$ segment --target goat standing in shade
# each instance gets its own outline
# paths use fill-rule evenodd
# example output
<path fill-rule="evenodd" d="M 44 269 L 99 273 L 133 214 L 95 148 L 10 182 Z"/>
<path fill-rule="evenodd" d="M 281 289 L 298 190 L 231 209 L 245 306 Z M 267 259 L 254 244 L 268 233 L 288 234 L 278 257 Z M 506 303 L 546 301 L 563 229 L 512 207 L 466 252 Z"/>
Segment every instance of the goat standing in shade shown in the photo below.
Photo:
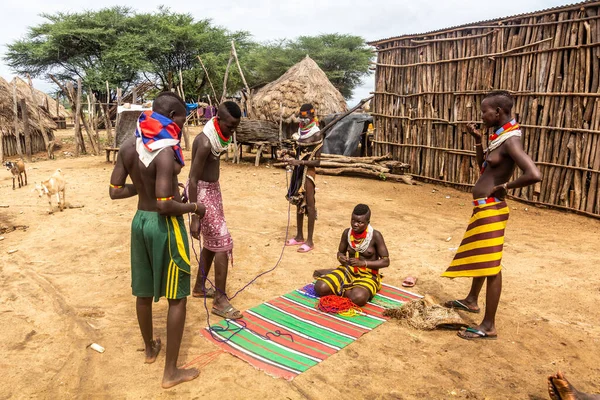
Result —
<path fill-rule="evenodd" d="M 23 186 L 27 185 L 27 176 L 25 168 L 25 164 L 23 160 L 19 160 L 15 162 L 8 161 L 3 164 L 12 174 L 13 182 L 13 190 L 15 190 L 15 180 L 18 179 L 18 185 L 20 189 Z M 23 182 L 23 173 L 24 175 L 24 185 Z"/>

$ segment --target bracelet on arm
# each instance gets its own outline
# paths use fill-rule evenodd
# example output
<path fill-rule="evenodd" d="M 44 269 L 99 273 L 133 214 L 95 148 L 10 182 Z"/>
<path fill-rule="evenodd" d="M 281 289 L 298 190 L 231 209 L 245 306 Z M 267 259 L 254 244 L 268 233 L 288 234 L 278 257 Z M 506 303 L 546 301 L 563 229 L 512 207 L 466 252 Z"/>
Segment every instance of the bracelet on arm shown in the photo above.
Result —
<path fill-rule="evenodd" d="M 194 205 L 195 207 L 193 212 L 195 215 L 198 209 L 197 203 L 195 201 Z"/>
<path fill-rule="evenodd" d="M 156 200 L 159 201 L 168 201 L 174 199 L 174 196 L 170 196 L 168 197 L 157 197 Z"/>
<path fill-rule="evenodd" d="M 504 182 L 506 183 L 502 184 L 502 187 L 506 190 L 508 190 L 507 183 L 508 185 L 508 182 Z"/>
<path fill-rule="evenodd" d="M 116 185 L 110 184 L 111 189 L 112 188 L 119 189 L 125 187 L 122 185 Z"/>
<path fill-rule="evenodd" d="M 483 143 L 476 143 L 474 147 L 476 148 L 477 147 L 483 147 L 482 144 Z"/>

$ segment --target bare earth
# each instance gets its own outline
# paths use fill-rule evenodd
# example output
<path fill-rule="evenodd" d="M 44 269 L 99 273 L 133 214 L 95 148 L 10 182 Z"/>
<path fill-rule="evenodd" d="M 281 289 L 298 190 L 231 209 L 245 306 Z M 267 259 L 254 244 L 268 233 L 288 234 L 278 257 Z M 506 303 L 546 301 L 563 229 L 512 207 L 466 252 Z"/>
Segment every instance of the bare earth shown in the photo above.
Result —
<path fill-rule="evenodd" d="M 145 365 L 130 286 L 129 253 L 130 223 L 136 208 L 136 200 L 110 201 L 107 188 L 112 167 L 103 157 L 64 158 L 65 145 L 56 160 L 28 163 L 29 186 L 13 191 L 9 171 L 0 172 L 0 205 L 0 226 L 28 225 L 30 229 L 1 234 L 5 239 L 0 242 L 0 324 L 4 328 L 0 340 L 2 381 L 0 398 L 211 398 L 250 399 L 547 399 L 545 377 L 561 368 L 579 389 L 600 394 L 600 308 L 599 250 L 600 221 L 560 212 L 538 209 L 511 200 L 512 211 L 506 237 L 504 287 L 498 318 L 498 341 L 466 342 L 449 331 L 422 332 L 388 322 L 290 382 L 270 377 L 231 355 L 223 354 L 201 370 L 200 378 L 167 391 L 160 389 L 165 350 L 154 365 Z M 358 201 L 371 205 L 373 226 L 384 234 L 393 261 L 383 280 L 398 287 L 407 274 L 419 277 L 415 292 L 446 300 L 466 295 L 470 281 L 465 279 L 450 280 L 440 278 L 462 236 L 471 212 L 470 194 L 430 184 L 414 186 L 354 178 L 318 176 L 316 250 L 304 255 L 287 248 L 280 266 L 240 294 L 232 303 L 244 310 L 311 282 L 312 269 L 336 267 L 335 253 L 342 230 L 349 224 L 351 210 Z M 283 170 L 247 164 L 235 165 L 223 162 L 221 179 L 227 220 L 235 242 L 235 265 L 227 285 L 231 294 L 256 275 L 274 266 L 284 243 L 288 205 L 284 198 L 286 176 Z M 217 349 L 199 334 L 207 318 L 202 300 L 190 298 L 180 361 L 182 365 Z M 33 182 L 47 179 L 56 168 L 61 168 L 67 179 L 66 203 L 85 206 L 47 215 L 47 202 L 32 194 Z M 166 300 L 155 304 L 155 335 L 166 341 Z M 102 355 L 86 347 L 95 342 L 107 348 Z M 185 182 L 189 169 L 186 165 L 180 179 Z M 467 320 L 479 323 L 478 316 L 466 315 Z M 296 229 L 293 212 L 290 233 Z"/>

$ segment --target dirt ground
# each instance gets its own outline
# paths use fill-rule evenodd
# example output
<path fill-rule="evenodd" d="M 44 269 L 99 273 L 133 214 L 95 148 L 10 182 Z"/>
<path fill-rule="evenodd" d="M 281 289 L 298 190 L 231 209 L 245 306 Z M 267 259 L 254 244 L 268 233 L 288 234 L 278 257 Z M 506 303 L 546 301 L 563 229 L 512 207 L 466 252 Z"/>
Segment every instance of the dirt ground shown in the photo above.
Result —
<path fill-rule="evenodd" d="M 125 398 L 129 399 L 176 398 L 285 399 L 547 399 L 546 376 L 561 368 L 579 389 L 600 394 L 600 326 L 599 221 L 561 212 L 534 208 L 512 200 L 504 259 L 504 287 L 498 317 L 498 341 L 467 342 L 448 331 L 420 332 L 390 321 L 290 382 L 270 377 L 231 355 L 223 354 L 201 370 L 200 378 L 167 391 L 160 388 L 165 351 L 153 365 L 145 365 L 130 284 L 129 251 L 130 222 L 135 212 L 136 200 L 110 201 L 107 188 L 112 167 L 102 156 L 64 157 L 69 148 L 66 138 L 56 160 L 28 163 L 29 186 L 13 191 L 9 171 L 0 172 L 0 206 L 0 226 L 27 225 L 28 229 L 1 234 L 0 249 L 0 324 L 5 327 L 0 338 L 2 381 L 0 398 Z M 419 277 L 414 291 L 444 300 L 466 295 L 470 280 L 440 278 L 460 241 L 471 212 L 468 193 L 429 184 L 414 186 L 354 178 L 318 176 L 316 250 L 305 255 L 286 248 L 281 265 L 239 295 L 233 302 L 241 311 L 307 284 L 314 268 L 335 267 L 337 243 L 355 204 L 362 201 L 372 207 L 372 225 L 383 233 L 390 251 L 391 267 L 385 272 L 385 282 L 398 286 L 407 274 Z M 256 275 L 274 266 L 284 243 L 288 206 L 284 197 L 286 178 L 284 170 L 252 165 L 248 163 L 237 165 L 223 162 L 221 180 L 227 221 L 234 239 L 235 267 L 230 272 L 228 287 L 231 294 Z M 217 348 L 198 333 L 207 325 L 203 301 L 190 298 L 180 361 L 181 365 Z M 85 206 L 47 215 L 47 202 L 30 192 L 36 181 L 47 179 L 56 168 L 61 168 L 67 179 L 66 202 Z M 163 299 L 154 307 L 155 335 L 165 339 L 167 302 Z M 95 342 L 107 348 L 103 355 L 85 347 Z M 464 315 L 468 321 L 478 322 L 478 316 Z M 184 181 L 189 169 L 185 166 L 180 181 Z"/>

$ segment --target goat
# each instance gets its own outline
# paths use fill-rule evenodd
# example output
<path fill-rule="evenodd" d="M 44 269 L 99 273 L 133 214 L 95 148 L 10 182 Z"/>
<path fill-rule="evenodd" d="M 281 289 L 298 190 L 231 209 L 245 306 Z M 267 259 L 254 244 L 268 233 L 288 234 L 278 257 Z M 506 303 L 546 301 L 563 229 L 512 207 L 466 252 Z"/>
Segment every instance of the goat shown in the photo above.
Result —
<path fill-rule="evenodd" d="M 45 195 L 48 197 L 49 207 L 49 214 L 53 214 L 52 201 L 51 203 L 52 195 L 56 195 L 57 200 L 59 209 L 62 212 L 65 207 L 65 187 L 66 183 L 63 175 L 61 169 L 57 169 L 51 176 L 48 180 L 44 181 L 39 184 L 36 184 L 34 191 L 37 191 L 40 198 Z M 61 192 L 62 194 L 62 203 L 61 200 Z"/>
<path fill-rule="evenodd" d="M 15 162 L 8 161 L 3 164 L 12 174 L 13 182 L 13 190 L 15 190 L 15 181 L 17 178 L 19 189 L 23 186 L 27 185 L 27 176 L 25 168 L 25 164 L 23 160 L 19 160 Z M 23 183 L 23 178 L 22 173 L 25 177 L 24 184 Z"/>

